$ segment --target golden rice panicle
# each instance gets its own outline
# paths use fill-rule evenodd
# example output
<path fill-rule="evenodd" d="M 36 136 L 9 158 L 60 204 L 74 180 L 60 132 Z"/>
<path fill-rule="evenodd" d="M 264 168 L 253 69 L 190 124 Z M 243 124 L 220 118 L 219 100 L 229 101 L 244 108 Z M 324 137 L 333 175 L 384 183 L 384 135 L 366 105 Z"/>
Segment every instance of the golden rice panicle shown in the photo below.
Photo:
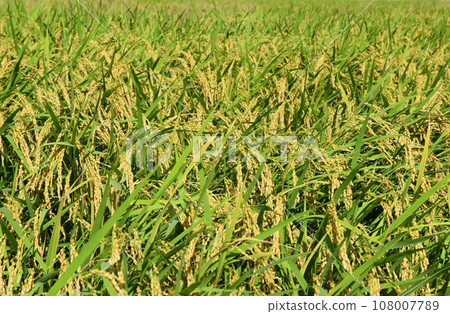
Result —
<path fill-rule="evenodd" d="M 5 295 L 9 296 L 13 296 L 17 287 L 20 286 L 23 274 L 21 269 L 22 265 L 24 249 L 24 245 L 25 239 L 24 238 L 17 240 L 17 253 L 8 269 L 9 272 L 6 292 Z"/>
<path fill-rule="evenodd" d="M 132 234 L 130 234 L 131 241 L 130 239 L 129 244 L 129 250 L 124 251 L 127 255 L 129 257 L 133 260 L 133 262 L 136 266 L 145 258 L 144 254 L 142 250 L 142 241 L 137 230 L 135 229 L 134 229 Z"/>
<path fill-rule="evenodd" d="M 25 280 L 25 281 L 21 289 L 21 295 L 23 296 L 30 292 L 35 285 L 35 277 L 34 279 L 35 274 L 35 270 L 33 269 L 32 269 Z"/>
<path fill-rule="evenodd" d="M 407 281 L 411 279 L 412 279 L 413 274 L 413 270 L 411 269 L 412 265 L 412 264 L 405 256 L 402 261 L 400 271 L 400 277 L 402 281 Z"/>
<path fill-rule="evenodd" d="M 4 277 L 4 274 L 7 267 L 7 260 L 4 258 L 6 253 L 6 237 L 7 236 L 3 235 L 0 238 L 0 295 L 5 295 L 6 291 L 6 285 Z"/>
<path fill-rule="evenodd" d="M 381 288 L 380 284 L 380 280 L 378 279 L 376 267 L 371 272 L 371 274 L 369 278 L 369 284 L 368 282 L 369 291 L 371 296 L 380 296 Z"/>
<path fill-rule="evenodd" d="M 272 181 L 272 177 L 271 168 L 266 164 L 263 165 L 263 170 L 261 174 L 260 186 L 260 190 L 263 196 L 271 196 L 273 192 L 274 186 L 274 185 Z M 272 202 L 271 201 L 269 206 L 272 206 Z"/>
<path fill-rule="evenodd" d="M 158 269 L 154 263 L 153 262 L 151 269 L 149 270 L 150 282 L 150 295 L 153 296 L 159 296 L 163 295 L 162 289 L 161 288 L 160 281 L 158 277 Z"/>

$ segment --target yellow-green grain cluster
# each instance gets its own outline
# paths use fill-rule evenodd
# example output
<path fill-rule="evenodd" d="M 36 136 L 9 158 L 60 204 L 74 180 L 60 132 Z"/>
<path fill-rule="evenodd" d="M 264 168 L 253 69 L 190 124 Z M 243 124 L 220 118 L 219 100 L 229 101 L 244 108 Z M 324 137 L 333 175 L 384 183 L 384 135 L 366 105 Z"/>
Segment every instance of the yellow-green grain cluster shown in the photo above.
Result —
<path fill-rule="evenodd" d="M 0 295 L 442 295 L 448 295 L 450 187 L 449 25 L 450 7 L 446 1 L 376 1 L 321 54 L 322 50 L 362 11 L 369 1 L 191 1 L 80 1 L 53 1 L 45 4 L 31 1 L 5 1 L 0 4 Z M 126 161 L 127 138 L 145 126 L 170 135 L 171 159 L 149 171 Z M 193 160 L 193 136 L 237 137 L 237 162 L 229 162 L 227 149 L 223 158 Z M 296 136 L 299 143 L 288 145 L 288 163 L 279 159 L 279 146 L 267 141 L 259 148 L 268 161 L 261 164 L 255 157 L 239 162 L 249 151 L 241 136 L 255 140 L 261 136 Z M 307 159 L 300 163 L 294 160 L 306 136 L 313 136 L 326 162 Z M 116 38 L 112 37 L 85 9 L 89 10 Z"/>

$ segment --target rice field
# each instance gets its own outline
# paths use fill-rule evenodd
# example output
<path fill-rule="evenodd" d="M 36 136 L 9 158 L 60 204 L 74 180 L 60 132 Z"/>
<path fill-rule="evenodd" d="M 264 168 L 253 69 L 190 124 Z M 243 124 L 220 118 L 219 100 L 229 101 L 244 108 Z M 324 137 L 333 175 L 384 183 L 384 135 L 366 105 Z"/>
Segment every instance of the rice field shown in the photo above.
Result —
<path fill-rule="evenodd" d="M 73 1 L 4 0 L 0 2 L 0 295 L 449 295 L 450 166 L 449 43 L 450 2 L 444 1 L 302 1 L 204 1 Z M 150 168 L 138 164 L 135 150 L 130 161 L 127 143 L 140 130 L 159 130 L 172 150 L 168 159 Z M 223 157 L 202 156 L 198 162 L 194 157 L 194 136 L 221 137 L 225 141 Z M 313 138 L 323 158 L 296 159 L 305 138 Z M 286 159 L 279 154 L 281 145 L 267 139 L 279 136 L 297 137 L 297 143 L 286 143 Z M 231 139 L 235 139 L 236 161 L 229 160 Z M 260 146 L 247 144 L 245 136 L 253 143 L 263 136 Z M 257 159 L 256 148 L 267 159 L 264 163 Z M 162 156 L 165 146 L 158 146 L 154 155 Z M 206 143 L 200 150 L 212 150 Z"/>

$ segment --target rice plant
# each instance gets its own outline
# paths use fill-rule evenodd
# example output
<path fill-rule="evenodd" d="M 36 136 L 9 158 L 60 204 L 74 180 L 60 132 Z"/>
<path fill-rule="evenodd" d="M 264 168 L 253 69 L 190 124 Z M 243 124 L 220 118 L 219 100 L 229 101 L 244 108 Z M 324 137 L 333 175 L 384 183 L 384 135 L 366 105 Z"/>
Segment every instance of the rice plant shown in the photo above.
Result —
<path fill-rule="evenodd" d="M 449 3 L 445 1 L 376 1 L 366 8 L 370 1 L 259 1 L 55 1 L 11 0 L 0 2 L 0 295 L 449 295 L 450 126 L 449 91 Z M 171 158 L 150 168 L 138 166 L 127 158 L 127 140 L 143 128 L 168 134 Z M 199 163 L 193 157 L 195 136 L 222 136 L 227 142 L 236 137 L 236 162 L 229 162 L 230 144 L 221 158 L 202 157 Z M 266 140 L 258 147 L 267 162 L 259 162 L 242 138 L 246 136 L 254 141 L 261 137 L 292 136 L 300 140 L 287 145 L 287 161 L 279 157 L 280 146 Z M 295 161 L 304 138 L 313 136 L 325 162 L 311 158 Z M 162 156 L 164 148 L 158 147 L 154 155 Z"/>

